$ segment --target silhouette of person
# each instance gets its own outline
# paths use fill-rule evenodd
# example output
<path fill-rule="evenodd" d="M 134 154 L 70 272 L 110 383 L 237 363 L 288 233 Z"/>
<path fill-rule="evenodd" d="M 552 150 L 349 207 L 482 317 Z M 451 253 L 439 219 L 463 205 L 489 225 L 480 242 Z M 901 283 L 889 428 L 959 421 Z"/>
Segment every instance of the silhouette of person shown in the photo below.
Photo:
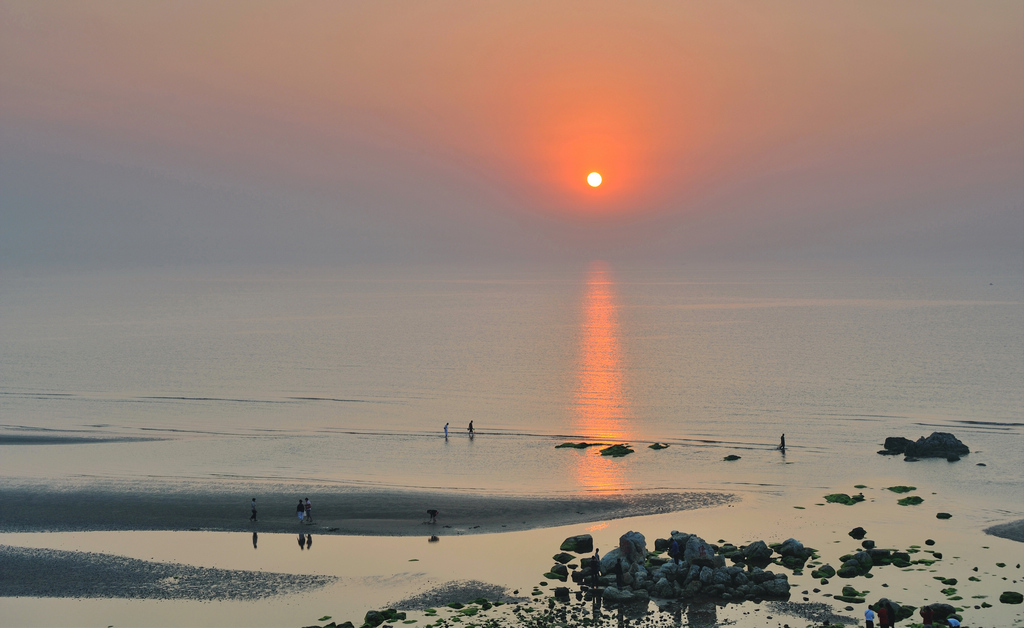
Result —
<path fill-rule="evenodd" d="M 258 536 L 257 532 L 254 531 L 252 534 L 252 541 L 254 549 L 257 549 Z"/>
<path fill-rule="evenodd" d="M 429 517 L 428 523 L 432 524 L 436 524 L 436 518 L 439 513 L 439 511 L 435 509 L 428 509 L 427 513 Z"/>
<path fill-rule="evenodd" d="M 471 420 L 468 427 L 468 432 L 470 436 L 470 437 L 474 436 L 475 432 L 473 424 L 473 421 Z"/>
<path fill-rule="evenodd" d="M 298 536 L 298 544 L 300 548 L 300 550 L 304 550 L 305 548 L 305 538 L 304 534 L 300 532 Z"/>
<path fill-rule="evenodd" d="M 448 439 L 448 435 L 449 423 L 446 422 L 445 426 L 444 424 L 444 435 L 446 441 Z"/>
<path fill-rule="evenodd" d="M 780 444 L 777 449 L 781 451 L 785 451 L 786 449 L 785 436 L 784 432 L 781 437 Z"/>
<path fill-rule="evenodd" d="M 312 542 L 312 534 L 307 534 L 306 539 L 305 547 L 307 549 L 311 548 Z"/>
<path fill-rule="evenodd" d="M 297 509 L 296 509 L 298 520 L 300 524 L 303 522 L 305 512 L 305 508 L 302 500 L 300 499 L 298 502 Z"/>

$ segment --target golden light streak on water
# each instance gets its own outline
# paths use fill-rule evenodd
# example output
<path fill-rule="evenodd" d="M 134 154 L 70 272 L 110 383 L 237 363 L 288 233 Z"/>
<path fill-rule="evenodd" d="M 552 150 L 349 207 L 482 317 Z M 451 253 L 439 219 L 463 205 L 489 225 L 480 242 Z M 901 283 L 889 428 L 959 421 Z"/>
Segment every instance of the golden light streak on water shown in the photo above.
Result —
<path fill-rule="evenodd" d="M 575 433 L 583 435 L 591 442 L 597 441 L 610 444 L 628 443 L 631 433 L 630 426 L 631 410 L 624 379 L 624 370 L 614 278 L 607 264 L 603 262 L 593 262 L 588 271 L 581 310 L 580 342 L 577 363 L 577 383 L 573 411 L 573 424 Z M 578 464 L 572 469 L 579 486 L 589 491 L 608 492 L 627 488 L 623 469 L 625 460 L 601 457 L 596 447 L 579 452 Z"/>

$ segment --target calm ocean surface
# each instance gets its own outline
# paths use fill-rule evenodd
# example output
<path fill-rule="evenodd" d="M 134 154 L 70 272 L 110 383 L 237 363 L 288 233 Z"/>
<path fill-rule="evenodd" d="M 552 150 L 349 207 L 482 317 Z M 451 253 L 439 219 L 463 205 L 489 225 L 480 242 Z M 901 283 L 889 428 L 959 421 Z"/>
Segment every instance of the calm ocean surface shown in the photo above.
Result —
<path fill-rule="evenodd" d="M 9 273 L 0 278 L 0 439 L 0 472 L 8 482 L 88 483 L 268 481 L 421 488 L 432 487 L 525 494 L 715 488 L 736 491 L 841 486 L 872 478 L 939 482 L 964 498 L 981 496 L 993 505 L 1020 497 L 1024 469 L 1024 284 L 1019 276 L 966 276 L 951 278 L 871 278 L 775 270 L 637 269 L 598 263 L 554 271 L 422 270 L 252 271 L 166 271 L 27 277 Z M 976 452 L 958 464 L 935 461 L 914 464 L 875 455 L 886 435 L 917 436 L 952 431 Z M 602 459 L 595 451 L 555 450 L 565 440 L 632 443 L 638 453 L 622 459 Z M 155 439 L 132 442 L 45 444 L 50 437 Z M 774 449 L 783 431 L 791 448 L 784 458 Z M 479 434 L 470 441 L 465 428 L 472 419 Z M 672 445 L 661 452 L 646 447 L 654 441 Z M 721 462 L 731 452 L 743 457 L 736 463 Z M 448 421 L 452 438 L 441 437 Z"/>

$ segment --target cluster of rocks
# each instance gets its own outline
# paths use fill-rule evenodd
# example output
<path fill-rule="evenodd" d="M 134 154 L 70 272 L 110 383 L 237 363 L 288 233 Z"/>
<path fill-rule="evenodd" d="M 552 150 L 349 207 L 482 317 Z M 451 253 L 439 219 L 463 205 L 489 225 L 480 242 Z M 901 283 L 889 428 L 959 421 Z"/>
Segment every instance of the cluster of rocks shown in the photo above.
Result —
<path fill-rule="evenodd" d="M 887 437 L 884 442 L 884 449 L 877 452 L 883 455 L 904 455 L 906 460 L 911 461 L 923 458 L 945 458 L 951 462 L 959 460 L 961 456 L 970 454 L 969 448 L 951 433 L 935 432 L 927 437 L 921 437 L 915 442 L 903 437 Z"/>
<path fill-rule="evenodd" d="M 582 558 L 580 568 L 571 574 L 572 580 L 580 585 L 586 598 L 601 594 L 607 603 L 620 603 L 646 602 L 651 599 L 718 603 L 789 599 L 790 587 L 786 574 L 778 574 L 762 569 L 772 562 L 775 550 L 761 541 L 742 547 L 726 544 L 720 546 L 714 545 L 695 535 L 673 531 L 668 539 L 656 539 L 654 552 L 648 552 L 645 536 L 638 532 L 630 531 L 620 537 L 619 546 L 603 556 L 599 563 L 591 558 Z M 801 566 L 814 552 L 792 538 L 777 547 L 782 562 Z M 570 547 L 592 547 L 592 541 L 581 543 L 579 537 L 572 537 L 562 544 L 562 551 L 584 552 Z M 678 544 L 679 555 L 673 559 L 663 555 L 674 543 Z M 554 558 L 560 563 L 551 569 L 567 569 L 561 562 L 565 557 L 561 554 Z"/>

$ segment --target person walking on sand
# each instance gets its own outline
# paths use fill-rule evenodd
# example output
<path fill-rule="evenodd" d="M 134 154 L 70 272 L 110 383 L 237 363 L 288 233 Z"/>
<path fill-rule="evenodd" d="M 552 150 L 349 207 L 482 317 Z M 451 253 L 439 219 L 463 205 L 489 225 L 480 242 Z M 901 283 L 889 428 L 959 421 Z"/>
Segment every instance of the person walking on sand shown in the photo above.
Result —
<path fill-rule="evenodd" d="M 448 421 L 444 426 L 444 436 L 445 440 L 448 440 L 448 435 L 449 425 Z"/>
<path fill-rule="evenodd" d="M 305 518 L 307 523 L 311 523 L 313 522 L 311 514 L 311 503 L 308 496 L 305 501 L 304 507 L 305 513 Z"/>
<path fill-rule="evenodd" d="M 865 611 L 866 628 L 874 628 L 874 624 L 875 614 L 869 606 Z"/>
<path fill-rule="evenodd" d="M 296 510 L 299 523 L 303 523 L 305 508 L 302 500 L 300 499 L 297 506 L 297 510 Z"/>
<path fill-rule="evenodd" d="M 468 428 L 468 432 L 471 437 L 475 434 L 473 422 L 474 421 L 470 420 Z"/>
<path fill-rule="evenodd" d="M 777 449 L 780 451 L 785 451 L 786 449 L 785 434 L 783 433 L 780 440 L 780 444 Z"/>
<path fill-rule="evenodd" d="M 251 501 L 251 513 L 250 520 L 255 522 L 257 519 L 257 514 L 256 499 L 254 496 Z"/>

